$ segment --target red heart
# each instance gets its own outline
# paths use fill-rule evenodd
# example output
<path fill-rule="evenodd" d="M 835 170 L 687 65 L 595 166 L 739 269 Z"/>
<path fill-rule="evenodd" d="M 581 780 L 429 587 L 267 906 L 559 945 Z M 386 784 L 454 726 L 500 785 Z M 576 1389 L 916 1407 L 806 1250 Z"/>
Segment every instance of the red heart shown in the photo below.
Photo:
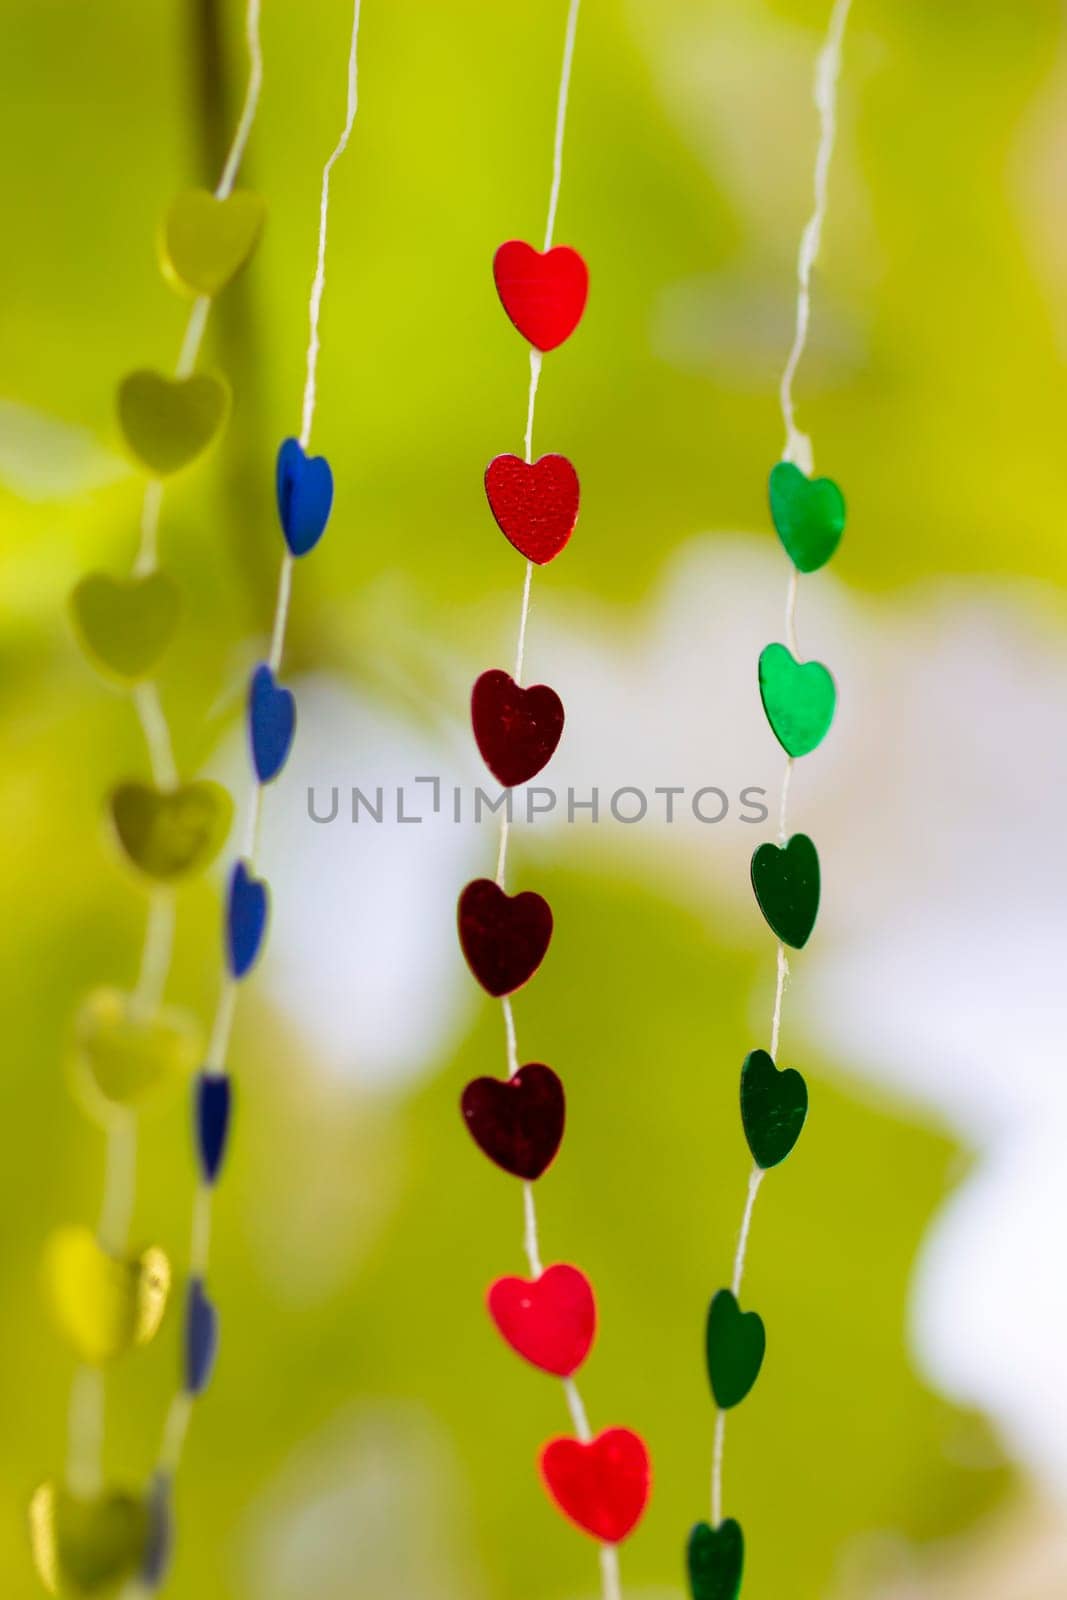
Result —
<path fill-rule="evenodd" d="M 503 454 L 491 461 L 485 472 L 485 489 L 491 510 L 502 531 L 515 548 L 537 565 L 547 564 L 565 547 L 573 532 L 579 512 L 579 479 L 571 462 L 560 454 L 547 454 L 532 464 L 513 454 Z"/>
<path fill-rule="evenodd" d="M 596 1308 L 592 1287 L 584 1275 L 571 1265 L 553 1265 L 531 1282 L 515 1276 L 498 1279 L 488 1291 L 488 1310 L 506 1342 L 535 1367 L 560 1377 L 570 1377 L 586 1358 L 596 1331 Z"/>
<path fill-rule="evenodd" d="M 510 897 L 492 880 L 479 878 L 466 886 L 459 899 L 458 924 L 461 947 L 473 974 L 490 995 L 498 997 L 512 993 L 528 981 L 541 964 L 551 939 L 553 922 L 550 906 L 540 895 L 529 891 Z"/>
<path fill-rule="evenodd" d="M 584 311 L 588 294 L 588 269 L 580 254 L 568 246 L 557 246 L 543 253 L 523 241 L 513 240 L 500 245 L 494 256 L 493 269 L 495 284 L 505 311 L 519 332 L 540 351 L 547 352 L 562 344 L 576 328 Z"/>
<path fill-rule="evenodd" d="M 541 1471 L 548 1490 L 566 1516 L 585 1531 L 609 1545 L 621 1542 L 633 1529 L 643 1514 L 651 1488 L 651 1471 L 647 1449 L 640 1437 L 628 1429 L 615 1428 L 606 1430 L 587 1444 L 571 1438 L 557 1438 L 547 1444 L 541 1454 Z"/>
<path fill-rule="evenodd" d="M 536 1180 L 549 1167 L 561 1144 L 565 1120 L 565 1097 L 562 1083 L 553 1069 L 537 1062 L 522 1066 L 511 1078 L 502 1081 L 491 1077 L 478 1078 L 467 1085 L 461 1097 L 461 1110 L 471 1135 L 483 1152 L 506 1172 L 526 1180 Z"/>
<path fill-rule="evenodd" d="M 546 766 L 558 746 L 564 723 L 564 709 L 558 695 L 547 685 L 520 686 L 504 670 L 491 670 L 482 674 L 475 683 L 471 699 L 472 726 L 478 747 L 489 769 L 503 786 L 510 787 L 526 782 Z"/>

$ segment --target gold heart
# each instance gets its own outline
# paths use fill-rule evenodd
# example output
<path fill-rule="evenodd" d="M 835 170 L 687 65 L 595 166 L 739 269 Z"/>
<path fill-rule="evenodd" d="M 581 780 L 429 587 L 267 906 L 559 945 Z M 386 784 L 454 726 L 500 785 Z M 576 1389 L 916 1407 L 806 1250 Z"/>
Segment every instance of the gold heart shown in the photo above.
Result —
<path fill-rule="evenodd" d="M 166 279 L 181 292 L 197 296 L 213 296 L 226 286 L 249 260 L 257 246 L 266 219 L 266 206 L 261 197 L 247 190 L 236 190 L 223 200 L 206 190 L 196 189 L 178 195 L 171 204 L 161 226 L 159 238 L 160 263 Z"/>
<path fill-rule="evenodd" d="M 75 1093 L 85 1110 L 102 1122 L 110 1122 L 116 1108 L 140 1108 L 154 1095 L 186 1081 L 198 1064 L 202 1040 L 195 1018 L 177 1009 L 142 1010 L 133 997 L 113 988 L 100 988 L 89 994 L 76 1017 L 71 1064 Z"/>
<path fill-rule="evenodd" d="M 119 385 L 117 401 L 119 421 L 127 447 L 137 463 L 154 476 L 167 476 L 180 470 L 196 459 L 220 432 L 229 412 L 230 392 L 226 382 L 207 373 L 172 379 L 153 371 L 140 370 L 126 376 Z"/>
<path fill-rule="evenodd" d="M 159 1247 L 152 1247 L 136 1258 L 118 1259 L 104 1250 L 89 1227 L 66 1226 L 55 1231 L 46 1243 L 43 1266 L 45 1286 L 56 1323 L 79 1357 L 90 1365 L 100 1365 L 153 1338 L 165 1313 L 171 1278 L 169 1260 Z"/>
<path fill-rule="evenodd" d="M 146 1501 L 122 1491 L 110 1490 L 91 1497 L 77 1497 L 70 1491 L 47 1482 L 34 1493 L 29 1508 L 30 1538 L 34 1562 L 44 1587 L 52 1594 L 101 1600 L 116 1593 L 122 1584 L 141 1570 L 146 1556 L 151 1529 L 151 1517 Z"/>
<path fill-rule="evenodd" d="M 97 666 L 125 681 L 135 681 L 147 675 L 162 657 L 174 634 L 180 609 L 180 594 L 176 584 L 164 572 L 156 571 L 141 577 L 117 578 L 105 573 L 91 573 L 81 580 L 72 593 L 70 603 L 75 630 L 84 651 Z"/>
<path fill-rule="evenodd" d="M 228 792 L 219 784 L 202 779 L 165 791 L 137 781 L 121 784 L 110 794 L 109 805 L 112 823 L 122 849 L 133 865 L 150 878 L 167 882 L 206 868 L 221 849 L 230 829 L 234 807 Z"/>

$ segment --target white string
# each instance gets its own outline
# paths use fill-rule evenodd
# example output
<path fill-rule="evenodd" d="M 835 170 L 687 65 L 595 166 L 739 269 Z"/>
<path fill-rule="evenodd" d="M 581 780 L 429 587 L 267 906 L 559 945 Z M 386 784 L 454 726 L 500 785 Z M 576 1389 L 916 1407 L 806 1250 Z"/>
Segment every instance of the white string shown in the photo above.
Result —
<path fill-rule="evenodd" d="M 261 0 L 249 0 L 246 13 L 246 40 L 250 64 L 250 68 L 245 97 L 237 128 L 215 192 L 217 199 L 223 200 L 229 197 L 245 153 L 258 108 L 263 79 L 263 61 L 260 28 Z"/>
<path fill-rule="evenodd" d="M 331 172 L 334 166 L 346 149 L 358 110 L 358 78 L 357 55 L 361 0 L 355 0 L 348 67 L 346 120 L 339 141 L 324 165 L 321 191 L 319 236 L 316 268 L 309 301 L 309 337 L 300 444 L 306 450 L 310 440 L 317 395 L 316 391 L 317 365 L 320 348 L 319 325 L 326 273 L 326 254 Z"/>
<path fill-rule="evenodd" d="M 553 172 L 545 235 L 544 251 L 548 251 L 552 244 L 558 207 L 562 177 L 563 149 L 580 0 L 571 0 L 568 15 L 557 107 L 553 155 Z"/>

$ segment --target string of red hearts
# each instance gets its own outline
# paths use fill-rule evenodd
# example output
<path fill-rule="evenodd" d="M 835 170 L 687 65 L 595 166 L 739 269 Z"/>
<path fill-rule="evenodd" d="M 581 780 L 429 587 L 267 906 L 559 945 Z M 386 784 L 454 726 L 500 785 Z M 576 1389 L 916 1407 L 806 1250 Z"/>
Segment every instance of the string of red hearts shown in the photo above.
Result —
<path fill-rule="evenodd" d="M 542 1264 L 533 1186 L 554 1160 L 563 1139 L 566 1095 L 557 1072 L 543 1062 L 520 1063 L 511 996 L 534 976 L 547 953 L 554 920 L 546 899 L 531 890 L 509 896 L 506 887 L 510 794 L 503 810 L 496 875 L 469 883 L 459 898 L 458 928 L 461 947 L 473 975 L 489 995 L 502 1001 L 508 1077 L 475 1079 L 463 1091 L 460 1111 L 480 1150 L 523 1185 L 524 1249 L 531 1278 L 499 1277 L 488 1290 L 488 1313 L 507 1344 L 534 1367 L 561 1379 L 575 1435 L 552 1438 L 542 1449 L 539 1468 L 548 1493 L 566 1517 L 598 1541 L 605 1600 L 620 1595 L 618 1545 L 634 1530 L 646 1507 L 650 1486 L 649 1456 L 643 1440 L 629 1428 L 611 1427 L 593 1436 L 575 1378 L 593 1343 L 598 1315 L 589 1277 L 571 1263 Z M 579 252 L 553 243 L 579 0 L 570 0 L 557 105 L 552 184 L 543 250 L 516 239 L 499 246 L 492 263 L 495 285 L 504 310 L 531 349 L 524 455 L 498 455 L 485 470 L 485 488 L 490 509 L 502 532 L 526 561 L 514 675 L 499 668 L 481 673 L 472 690 L 471 715 L 475 740 L 489 770 L 506 790 L 528 781 L 548 765 L 563 734 L 564 710 L 558 694 L 545 684 L 523 686 L 522 677 L 533 570 L 554 560 L 570 541 L 579 513 L 579 480 L 573 464 L 560 453 L 532 459 L 535 406 L 544 355 L 562 346 L 578 326 L 586 306 L 589 273 Z"/>

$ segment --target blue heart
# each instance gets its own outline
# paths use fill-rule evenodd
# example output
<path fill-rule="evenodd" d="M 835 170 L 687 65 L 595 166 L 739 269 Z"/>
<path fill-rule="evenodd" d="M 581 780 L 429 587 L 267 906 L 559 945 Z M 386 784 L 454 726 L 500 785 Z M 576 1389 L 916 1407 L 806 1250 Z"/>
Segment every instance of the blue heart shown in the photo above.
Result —
<path fill-rule="evenodd" d="M 317 544 L 327 526 L 333 499 L 333 481 L 331 469 L 324 457 L 308 457 L 298 441 L 290 438 L 283 443 L 278 453 L 276 478 L 279 515 L 286 542 L 292 554 L 298 557 L 307 553 Z"/>
<path fill-rule="evenodd" d="M 200 1395 L 210 1380 L 217 1354 L 219 1338 L 219 1324 L 217 1310 L 206 1294 L 202 1279 L 194 1276 L 189 1283 L 186 1310 L 185 1341 L 185 1389 L 191 1395 Z"/>
<path fill-rule="evenodd" d="M 264 784 L 275 778 L 282 769 L 290 752 L 295 730 L 296 708 L 292 692 L 278 686 L 269 665 L 260 664 L 251 677 L 248 706 L 249 726 L 253 763 L 259 783 Z"/>
<path fill-rule="evenodd" d="M 251 876 L 244 862 L 239 860 L 231 875 L 227 915 L 227 942 L 230 971 L 235 979 L 242 979 L 254 964 L 261 949 L 268 916 L 268 891 L 265 883 Z"/>
<path fill-rule="evenodd" d="M 230 1079 L 216 1074 L 201 1073 L 197 1081 L 195 1115 L 197 1148 L 204 1180 L 209 1184 L 214 1183 L 220 1170 L 227 1146 L 232 1112 L 232 1091 Z"/>

